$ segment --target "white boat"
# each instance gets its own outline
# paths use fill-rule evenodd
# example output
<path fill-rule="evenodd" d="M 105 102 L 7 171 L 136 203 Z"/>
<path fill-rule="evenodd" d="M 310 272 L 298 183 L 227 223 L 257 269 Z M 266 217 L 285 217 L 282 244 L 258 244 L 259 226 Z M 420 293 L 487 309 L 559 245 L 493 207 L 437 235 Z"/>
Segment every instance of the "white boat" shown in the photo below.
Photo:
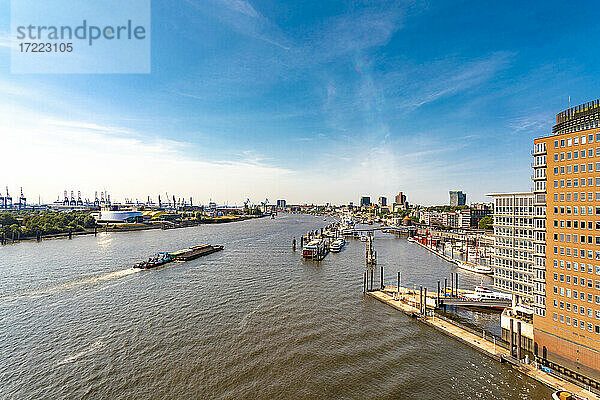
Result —
<path fill-rule="evenodd" d="M 490 267 L 472 263 L 470 262 L 457 261 L 457 265 L 458 267 L 466 270 L 472 272 L 484 274 L 488 274 L 488 275 L 493 273 L 493 271 Z"/>
<path fill-rule="evenodd" d="M 482 285 L 476 287 L 473 293 L 464 294 L 464 297 L 471 300 L 481 301 L 492 300 L 499 300 L 512 301 L 512 295 L 510 294 L 498 291 L 494 291 Z"/>
<path fill-rule="evenodd" d="M 330 246 L 330 251 L 334 253 L 337 253 L 341 251 L 345 244 L 345 240 L 342 238 L 337 238 Z"/>
<path fill-rule="evenodd" d="M 310 258 L 308 259 L 318 258 L 325 254 L 325 240 L 321 239 L 313 239 L 303 247 L 302 254 L 303 258 Z"/>
<path fill-rule="evenodd" d="M 416 242 L 416 240 L 412 237 L 408 237 L 407 241 L 410 242 Z"/>

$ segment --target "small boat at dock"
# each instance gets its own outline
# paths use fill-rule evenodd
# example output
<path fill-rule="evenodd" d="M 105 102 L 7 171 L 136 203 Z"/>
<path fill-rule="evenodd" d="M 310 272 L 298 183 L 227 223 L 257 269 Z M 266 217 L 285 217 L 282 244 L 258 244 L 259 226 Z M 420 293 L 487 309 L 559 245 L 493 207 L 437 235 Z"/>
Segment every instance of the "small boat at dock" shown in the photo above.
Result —
<path fill-rule="evenodd" d="M 313 239 L 304 246 L 302 253 L 303 258 L 308 259 L 320 259 L 324 256 L 326 252 L 325 241 L 324 239 Z"/>
<path fill-rule="evenodd" d="M 511 302 L 512 300 L 512 295 L 510 294 L 498 291 L 494 291 L 487 287 L 481 285 L 477 286 L 473 292 L 464 294 L 464 297 L 471 300 L 483 301 L 490 300 L 501 300 Z"/>
<path fill-rule="evenodd" d="M 341 251 L 345 244 L 345 240 L 342 238 L 337 238 L 330 246 L 330 251 L 334 253 L 337 253 Z"/>

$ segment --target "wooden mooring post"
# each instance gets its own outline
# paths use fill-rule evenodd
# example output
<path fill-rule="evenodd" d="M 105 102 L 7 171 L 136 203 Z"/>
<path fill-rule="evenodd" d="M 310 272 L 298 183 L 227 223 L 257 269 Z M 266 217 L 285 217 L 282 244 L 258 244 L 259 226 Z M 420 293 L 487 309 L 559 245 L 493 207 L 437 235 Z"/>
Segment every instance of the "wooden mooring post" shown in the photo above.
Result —
<path fill-rule="evenodd" d="M 455 284 L 456 288 L 455 290 L 455 294 L 458 298 L 459 292 L 458 293 L 459 286 L 459 277 L 457 272 L 454 274 L 456 275 L 455 278 Z"/>
<path fill-rule="evenodd" d="M 519 321 L 517 321 L 517 358 L 520 362 L 521 358 L 521 322 Z"/>
<path fill-rule="evenodd" d="M 367 273 L 366 269 L 363 273 L 363 293 L 364 295 L 367 291 Z"/>
<path fill-rule="evenodd" d="M 509 340 L 510 356 L 513 357 L 514 357 L 514 343 L 513 339 L 514 331 L 513 324 L 514 326 L 514 321 L 511 317 L 509 325 L 509 336 L 510 334 Z"/>

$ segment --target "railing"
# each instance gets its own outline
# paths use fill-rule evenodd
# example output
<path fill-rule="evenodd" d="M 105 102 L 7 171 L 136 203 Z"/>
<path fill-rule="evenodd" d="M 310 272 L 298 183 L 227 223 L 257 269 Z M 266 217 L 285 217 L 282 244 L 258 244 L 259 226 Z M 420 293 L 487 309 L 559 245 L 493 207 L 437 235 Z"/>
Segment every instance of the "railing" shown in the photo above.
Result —
<path fill-rule="evenodd" d="M 486 332 L 485 330 L 479 331 L 465 325 L 450 318 L 441 315 L 434 312 L 434 317 L 439 318 L 447 322 L 457 326 L 483 339 L 490 340 L 490 339 L 495 340 L 495 344 L 506 349 L 509 349 L 510 344 L 506 341 L 500 337 L 490 332 Z"/>

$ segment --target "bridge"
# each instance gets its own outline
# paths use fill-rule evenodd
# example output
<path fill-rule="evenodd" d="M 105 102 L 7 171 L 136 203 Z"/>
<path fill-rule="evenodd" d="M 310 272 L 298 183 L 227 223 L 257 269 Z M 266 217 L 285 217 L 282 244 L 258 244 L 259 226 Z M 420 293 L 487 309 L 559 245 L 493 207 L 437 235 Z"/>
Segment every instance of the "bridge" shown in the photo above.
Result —
<path fill-rule="evenodd" d="M 490 299 L 482 300 L 469 300 L 464 298 L 456 297 L 440 297 L 439 301 L 438 306 L 450 306 L 467 307 L 486 308 L 490 308 L 503 309 L 511 305 L 511 300 L 494 300 Z"/>
<path fill-rule="evenodd" d="M 418 228 L 413 226 L 402 226 L 398 227 L 382 226 L 377 227 L 367 228 L 351 228 L 352 232 L 372 232 L 376 231 L 391 232 L 403 233 L 412 232 L 416 232 Z"/>

